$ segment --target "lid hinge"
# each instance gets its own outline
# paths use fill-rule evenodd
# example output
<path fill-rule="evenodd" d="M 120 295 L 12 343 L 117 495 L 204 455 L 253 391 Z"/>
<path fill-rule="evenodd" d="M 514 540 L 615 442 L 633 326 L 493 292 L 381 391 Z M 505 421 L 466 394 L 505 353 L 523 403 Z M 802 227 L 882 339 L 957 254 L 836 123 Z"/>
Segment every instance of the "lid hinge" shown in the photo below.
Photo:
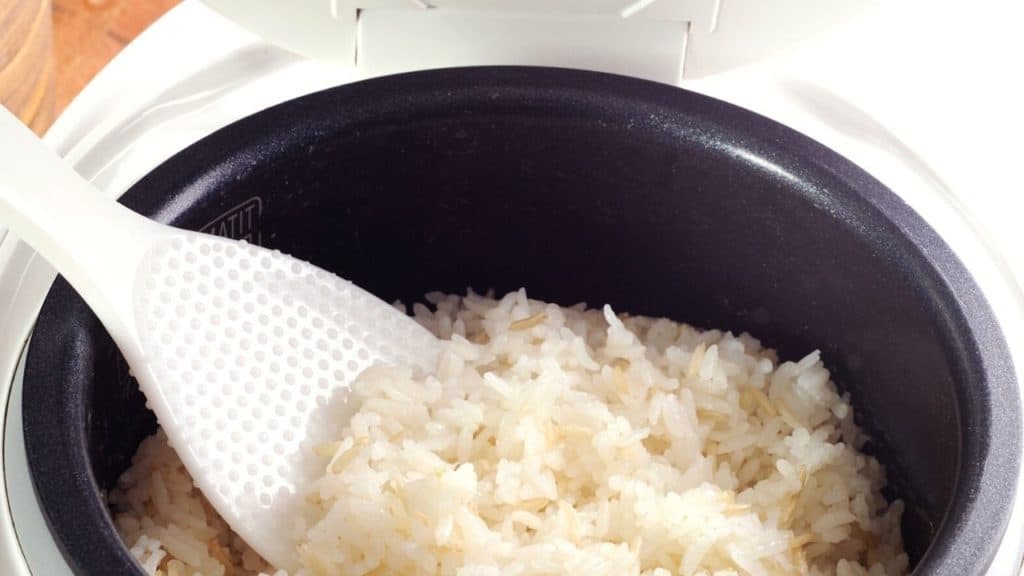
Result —
<path fill-rule="evenodd" d="M 709 32 L 715 28 L 719 0 L 362 0 L 358 2 L 332 1 L 332 16 L 347 30 L 343 41 L 351 47 L 351 60 L 365 77 L 430 68 L 477 65 L 538 65 L 570 67 L 617 73 L 675 84 L 681 80 L 688 36 L 692 29 Z"/>

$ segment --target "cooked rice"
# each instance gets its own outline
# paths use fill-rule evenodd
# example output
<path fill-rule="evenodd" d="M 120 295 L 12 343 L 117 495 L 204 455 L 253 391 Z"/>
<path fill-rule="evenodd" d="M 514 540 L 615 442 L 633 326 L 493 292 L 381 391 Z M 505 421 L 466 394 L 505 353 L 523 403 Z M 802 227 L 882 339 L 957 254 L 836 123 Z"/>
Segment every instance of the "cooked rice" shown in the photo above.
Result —
<path fill-rule="evenodd" d="M 403 367 L 375 367 L 363 373 L 352 387 L 357 409 L 340 439 L 317 450 L 324 458 L 324 475 L 311 490 L 308 520 L 298 531 L 301 574 L 509 576 L 579 574 L 616 576 L 834 574 L 841 576 L 903 574 L 908 568 L 899 530 L 902 502 L 889 503 L 880 495 L 886 479 L 878 461 L 859 452 L 866 439 L 855 424 L 848 398 L 839 395 L 816 351 L 797 362 L 778 363 L 775 353 L 748 335 L 699 330 L 667 320 L 616 315 L 609 309 L 565 308 L 528 299 L 521 290 L 498 300 L 480 296 L 429 295 L 433 308 L 414 306 L 415 317 L 447 341 L 436 374 L 418 375 Z M 231 531 L 203 499 L 160 432 L 144 442 L 110 498 L 119 531 L 149 574 L 255 574 L 273 571 Z"/>
<path fill-rule="evenodd" d="M 240 538 L 234 534 L 194 485 L 177 454 L 169 447 L 165 433 L 161 430 L 142 442 L 133 458 L 131 467 L 123 473 L 108 499 L 114 514 L 115 525 L 124 542 L 132 544 L 130 550 L 147 574 L 163 576 L 191 576 L 196 573 L 213 576 L 270 574 L 275 571 Z"/>

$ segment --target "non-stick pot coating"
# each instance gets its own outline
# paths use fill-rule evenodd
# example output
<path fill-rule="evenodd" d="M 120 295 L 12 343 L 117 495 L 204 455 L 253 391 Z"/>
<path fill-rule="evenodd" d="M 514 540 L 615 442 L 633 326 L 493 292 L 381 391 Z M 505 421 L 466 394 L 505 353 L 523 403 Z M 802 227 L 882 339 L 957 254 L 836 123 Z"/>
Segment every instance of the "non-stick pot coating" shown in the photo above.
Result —
<path fill-rule="evenodd" d="M 864 172 L 808 138 L 748 111 L 676 88 L 609 75 L 538 68 L 488 68 L 433 71 L 367 81 L 300 98 L 232 125 L 180 153 L 133 187 L 122 202 L 161 221 L 240 238 L 282 250 L 338 273 L 386 299 L 418 300 L 426 291 L 511 290 L 525 286 L 532 297 L 568 304 L 584 301 L 638 314 L 663 315 L 697 325 L 750 332 L 793 360 L 818 347 L 837 382 L 851 394 L 861 423 L 874 437 L 868 447 L 888 468 L 892 495 L 906 500 L 903 536 L 919 573 L 980 574 L 991 560 L 1008 518 L 1019 456 L 1019 401 L 1005 343 L 975 283 L 937 235 L 900 200 Z M 84 574 L 139 571 L 116 536 L 101 496 L 126 467 L 139 441 L 156 427 L 111 340 L 75 293 L 61 279 L 48 296 L 29 351 L 23 407 L 28 455 L 36 489 L 53 532 L 74 570 Z"/>

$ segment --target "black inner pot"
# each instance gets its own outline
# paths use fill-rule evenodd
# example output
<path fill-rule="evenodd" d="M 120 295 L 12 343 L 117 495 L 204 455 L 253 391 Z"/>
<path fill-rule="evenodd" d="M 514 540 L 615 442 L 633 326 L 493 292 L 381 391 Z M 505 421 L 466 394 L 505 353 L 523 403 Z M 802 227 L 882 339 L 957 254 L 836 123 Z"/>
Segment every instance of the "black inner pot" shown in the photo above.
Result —
<path fill-rule="evenodd" d="M 671 317 L 704 327 L 749 331 L 793 360 L 818 347 L 837 382 L 851 393 L 862 424 L 874 437 L 868 448 L 888 467 L 892 495 L 908 502 L 902 533 L 918 573 L 978 574 L 990 563 L 1005 527 L 1016 482 L 1020 423 L 1016 385 L 1003 338 L 974 282 L 938 236 L 899 199 L 850 162 L 788 128 L 736 107 L 672 87 L 601 74 L 537 68 L 486 68 L 433 71 L 372 80 L 303 97 L 229 126 L 177 155 L 129 190 L 122 202 L 160 221 L 249 240 L 314 262 L 388 299 L 418 300 L 426 291 L 510 290 L 525 286 L 531 296 L 561 303 L 611 303 L 616 310 Z M 138 572 L 115 533 L 101 496 L 126 467 L 141 438 L 155 431 L 155 423 L 111 340 L 82 301 L 61 279 L 51 290 L 33 336 L 25 379 L 24 422 L 31 473 L 48 521 L 72 568 L 83 574 Z"/>

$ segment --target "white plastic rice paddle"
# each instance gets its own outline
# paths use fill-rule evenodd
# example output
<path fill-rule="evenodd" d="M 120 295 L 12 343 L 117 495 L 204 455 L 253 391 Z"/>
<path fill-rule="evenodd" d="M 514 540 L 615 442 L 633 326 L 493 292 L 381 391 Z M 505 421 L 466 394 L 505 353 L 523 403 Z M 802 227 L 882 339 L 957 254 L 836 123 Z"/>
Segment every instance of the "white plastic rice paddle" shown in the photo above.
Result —
<path fill-rule="evenodd" d="M 345 424 L 318 417 L 328 403 L 344 402 L 345 390 L 360 372 L 377 361 L 433 369 L 440 345 L 437 339 L 408 316 L 347 281 L 314 266 L 275 251 L 158 224 L 104 197 L 0 106 L 0 222 L 33 247 L 65 277 L 96 313 L 123 353 L 158 420 L 198 486 L 229 525 L 266 559 L 279 568 L 294 569 L 298 564 L 293 531 L 304 492 L 322 472 L 313 453 L 315 444 L 336 435 Z"/>

